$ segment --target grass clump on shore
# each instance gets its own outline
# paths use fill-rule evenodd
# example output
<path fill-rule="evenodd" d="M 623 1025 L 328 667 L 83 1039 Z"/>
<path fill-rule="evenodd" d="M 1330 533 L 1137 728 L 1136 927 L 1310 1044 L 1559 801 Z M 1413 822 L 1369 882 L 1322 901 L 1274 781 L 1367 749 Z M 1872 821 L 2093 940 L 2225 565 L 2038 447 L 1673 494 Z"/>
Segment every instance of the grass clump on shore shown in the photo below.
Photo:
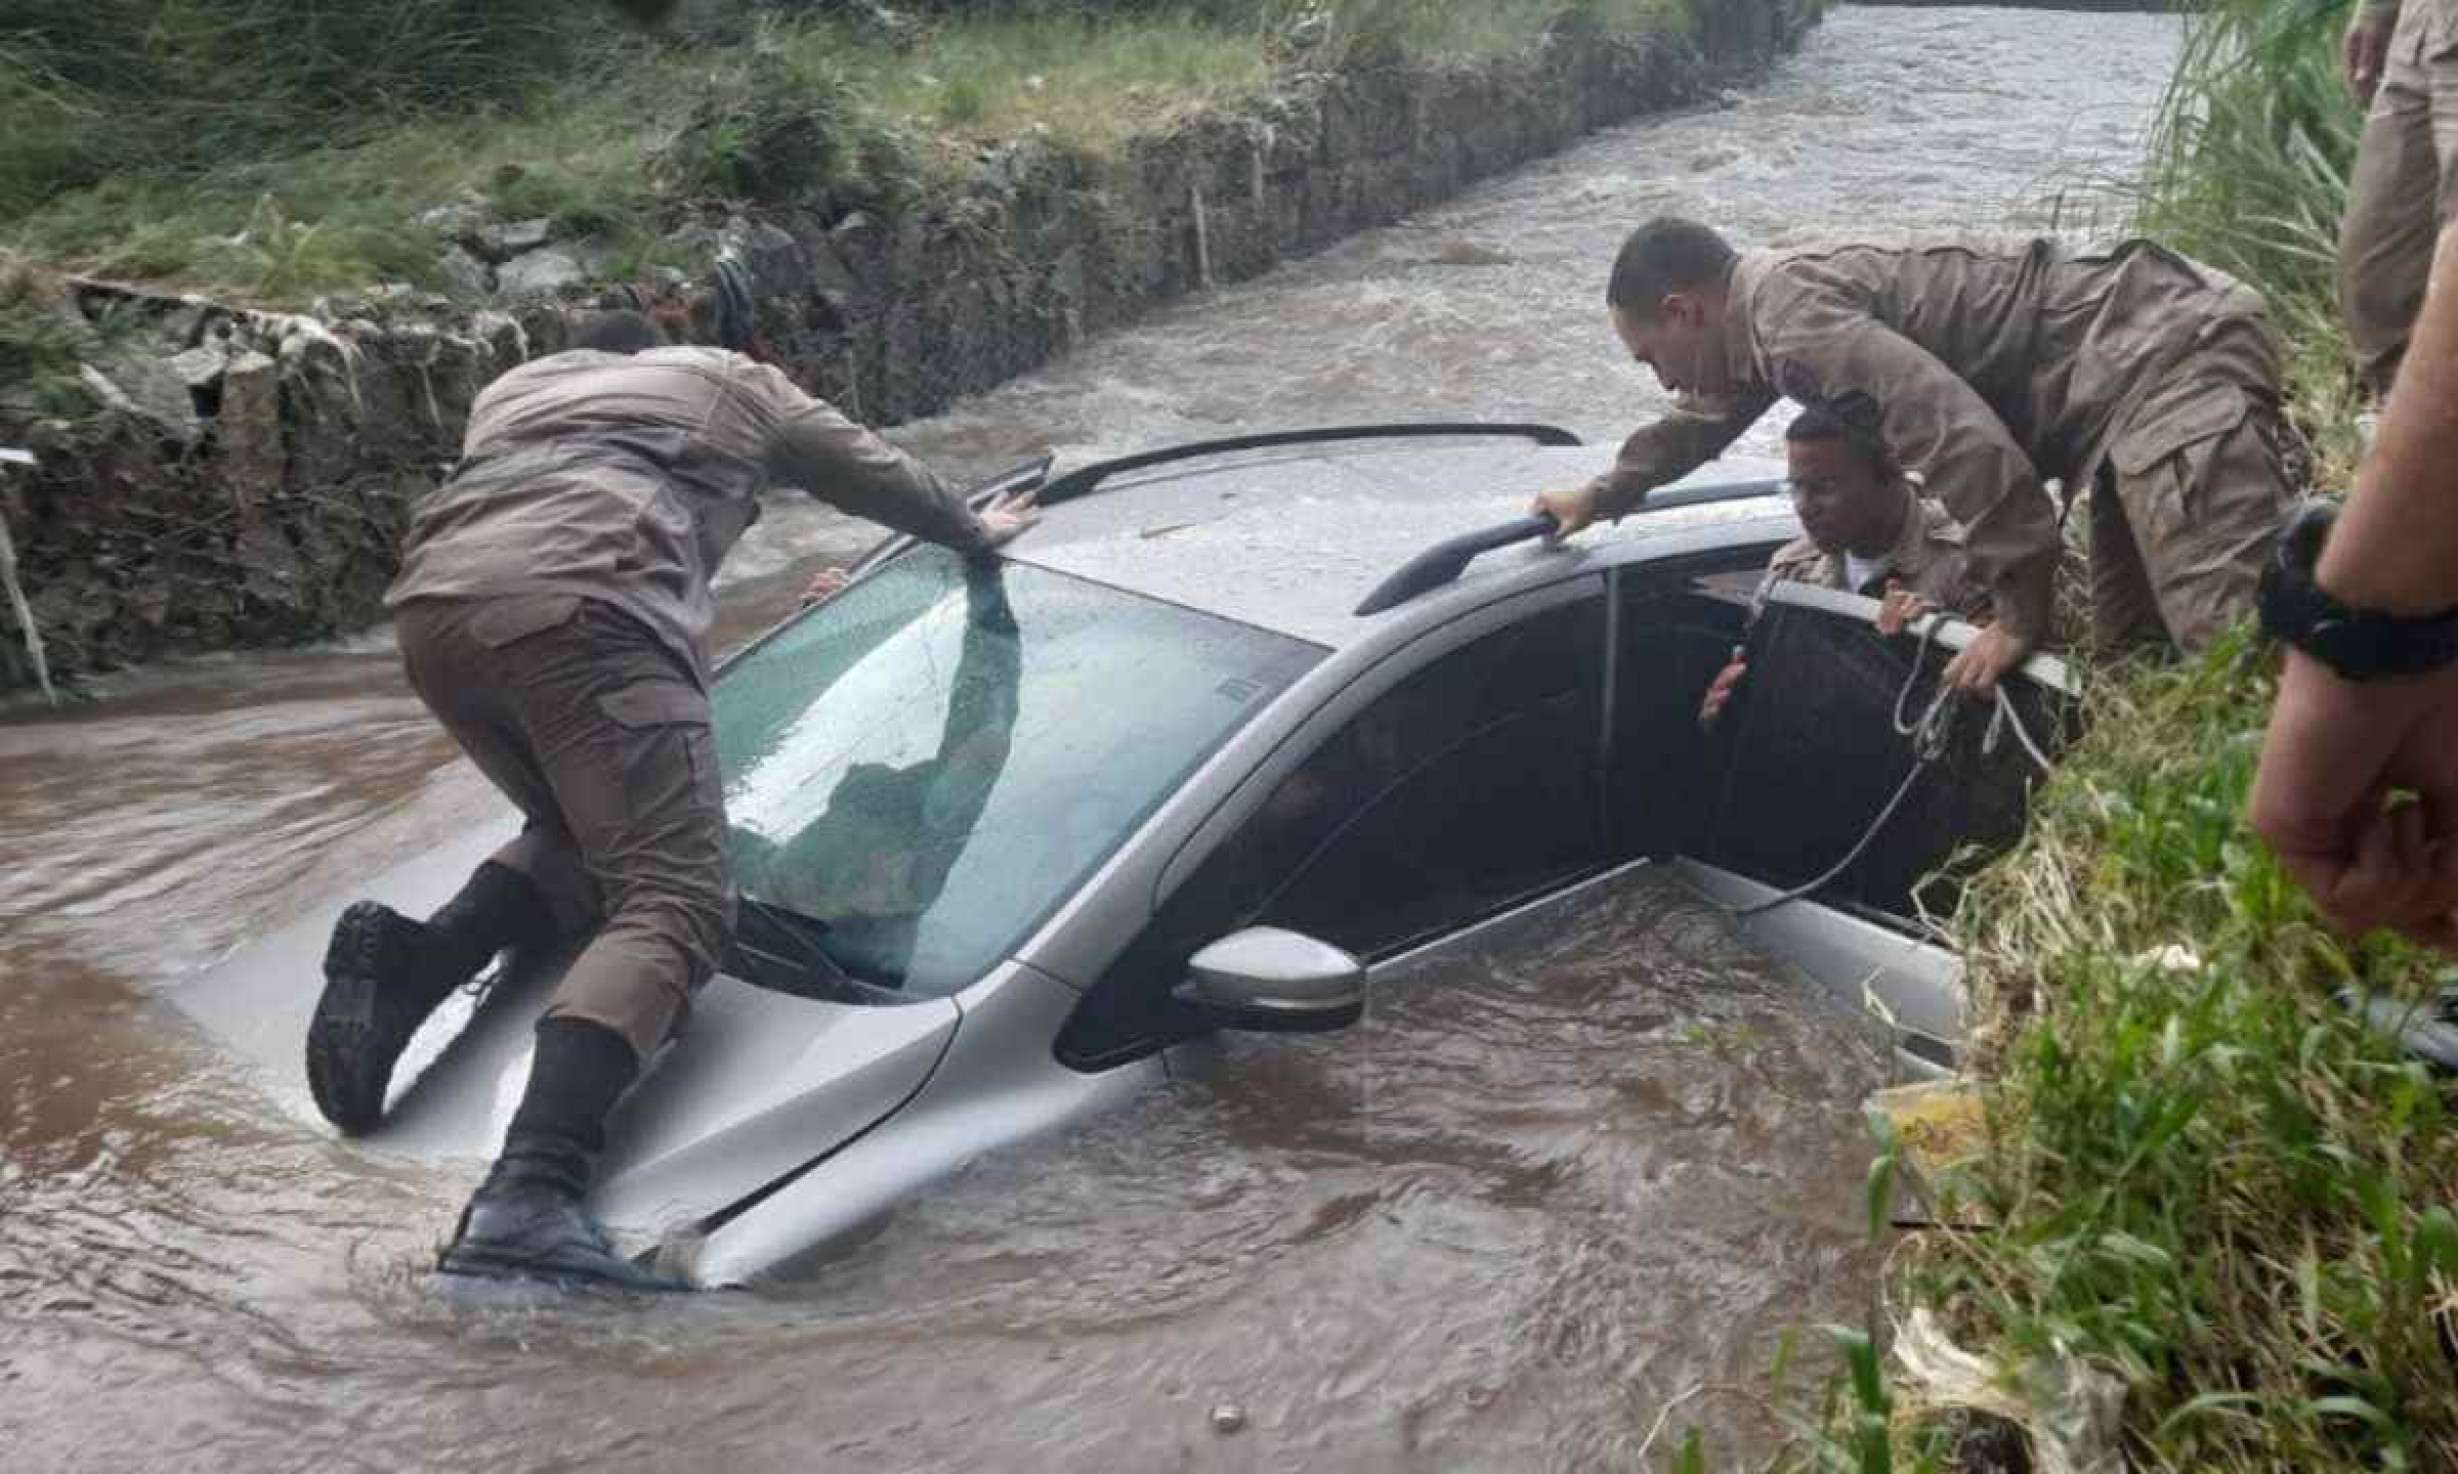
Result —
<path fill-rule="evenodd" d="M 2273 692 L 2277 658 L 2243 634 L 2194 662 L 2099 669 L 2089 676 L 2090 729 L 2035 798 L 2026 839 L 1971 885 L 1952 926 L 1972 971 L 1986 1146 L 1943 1175 L 1947 1212 L 1992 1226 L 1910 1240 L 1887 1290 L 1899 1316 L 1925 1307 L 2015 1385 L 2042 1368 L 2089 1368 L 2124 1388 L 2117 1452 L 2132 1470 L 2458 1469 L 2458 1091 L 2356 1019 L 2348 995 L 2422 1002 L 2458 979 L 2458 966 L 2385 937 L 2352 942 L 2331 934 L 2244 822 L 2245 802 Z M 2268 294 L 2289 347 L 2291 411 L 2324 451 L 2324 486 L 2341 490 L 2352 467 L 2352 381 L 2334 299 L 2335 235 L 2359 119 L 2336 70 L 2346 0 L 2218 0 L 2197 17 L 2151 148 L 2137 223 L 2148 233 L 2240 276 Z M 1899 1415 L 1918 1389 L 1861 1376 L 1840 1385 L 1803 1445 L 1808 1465 L 1865 1470 L 1956 1467 L 1948 1437 Z"/>
<path fill-rule="evenodd" d="M 2140 1469 L 2433 1468 L 2458 1462 L 2458 1372 L 2435 1316 L 2458 1313 L 2458 1143 L 2449 1088 L 2360 1021 L 2339 998 L 2348 990 L 2419 1002 L 2453 974 L 2445 964 L 2391 940 L 2351 943 L 2330 934 L 2242 820 L 2271 692 L 2272 658 L 2235 641 L 2182 668 L 2107 671 L 2092 687 L 2092 728 L 2038 797 L 2024 844 L 1974 884 L 1957 919 L 1986 1028 L 1988 1149 L 1949 1179 L 1950 1213 L 1976 1212 L 1993 1229 L 1924 1239 L 1901 1288 L 2014 1368 L 2076 1358 L 2126 1385 L 2125 1454 Z"/>

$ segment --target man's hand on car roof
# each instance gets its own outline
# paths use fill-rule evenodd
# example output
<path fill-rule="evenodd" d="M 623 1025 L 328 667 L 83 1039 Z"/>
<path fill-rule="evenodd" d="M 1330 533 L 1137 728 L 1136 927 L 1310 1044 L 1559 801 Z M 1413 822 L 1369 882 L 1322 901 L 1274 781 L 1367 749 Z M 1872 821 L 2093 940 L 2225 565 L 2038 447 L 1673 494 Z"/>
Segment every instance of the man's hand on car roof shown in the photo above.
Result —
<path fill-rule="evenodd" d="M 1596 492 L 1592 485 L 1575 488 L 1540 492 L 1529 506 L 1533 514 L 1551 516 L 1557 525 L 1549 540 L 1558 541 L 1575 534 L 1593 522 L 1596 516 Z"/>
<path fill-rule="evenodd" d="M 1041 515 L 1033 493 L 1029 492 L 981 514 L 985 547 L 997 547 L 1013 539 L 1034 524 Z"/>

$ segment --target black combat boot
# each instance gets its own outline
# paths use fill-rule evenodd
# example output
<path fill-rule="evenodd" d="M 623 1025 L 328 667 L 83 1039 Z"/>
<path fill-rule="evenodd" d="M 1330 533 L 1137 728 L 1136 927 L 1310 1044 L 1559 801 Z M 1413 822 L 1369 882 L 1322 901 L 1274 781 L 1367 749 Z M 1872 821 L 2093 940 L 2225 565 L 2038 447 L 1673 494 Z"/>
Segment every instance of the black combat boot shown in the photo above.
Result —
<path fill-rule="evenodd" d="M 691 1285 L 646 1271 L 622 1257 L 582 1204 L 603 1139 L 603 1121 L 637 1071 L 637 1058 L 629 1043 L 600 1024 L 550 1017 L 540 1022 L 531 1078 L 498 1160 L 463 1212 L 450 1243 L 439 1256 L 438 1269 L 445 1274 L 540 1281 L 566 1288 L 598 1286 L 647 1291 L 686 1291 Z"/>
<path fill-rule="evenodd" d="M 469 980 L 504 947 L 552 937 L 552 926 L 541 898 L 525 876 L 492 861 L 481 864 L 459 894 L 425 923 L 415 921 L 373 901 L 348 906 L 335 925 L 323 966 L 327 982 L 307 1032 L 306 1067 L 311 1090 L 322 1113 L 345 1134 L 361 1134 L 378 1124 L 395 1062 L 418 1027 L 445 997 Z"/>

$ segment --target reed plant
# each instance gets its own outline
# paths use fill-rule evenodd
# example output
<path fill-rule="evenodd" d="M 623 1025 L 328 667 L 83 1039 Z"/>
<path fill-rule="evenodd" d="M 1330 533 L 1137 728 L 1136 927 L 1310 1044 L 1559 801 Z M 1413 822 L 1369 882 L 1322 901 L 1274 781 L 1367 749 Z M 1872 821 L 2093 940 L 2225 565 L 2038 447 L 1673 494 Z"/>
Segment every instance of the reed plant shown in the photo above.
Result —
<path fill-rule="evenodd" d="M 2338 44 L 2354 0 L 2212 0 L 2190 20 L 2186 44 L 2150 137 L 2142 170 L 2130 186 L 2139 228 L 2260 288 L 2269 299 L 2288 345 L 2288 390 L 2298 417 L 2339 477 L 2350 471 L 2355 392 L 2336 300 L 2337 235 L 2362 118 L 2341 75 Z"/>

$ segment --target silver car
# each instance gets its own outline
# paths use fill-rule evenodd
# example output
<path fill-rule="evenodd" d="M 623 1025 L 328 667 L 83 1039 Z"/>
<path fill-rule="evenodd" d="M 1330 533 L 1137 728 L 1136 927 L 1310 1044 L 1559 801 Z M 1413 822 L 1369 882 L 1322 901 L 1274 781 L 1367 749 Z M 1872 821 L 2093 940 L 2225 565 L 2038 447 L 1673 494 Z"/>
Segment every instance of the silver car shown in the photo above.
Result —
<path fill-rule="evenodd" d="M 615 1118 L 593 1206 L 623 1243 L 710 1287 L 793 1271 L 968 1160 L 1130 1100 L 1169 1074 L 1179 1048 L 1217 1030 L 1318 1031 L 1358 1026 L 1372 992 L 1480 928 L 1664 864 L 1737 909 L 1761 944 L 1892 1028 L 1907 1069 L 1947 1067 L 1961 1028 L 1957 968 L 1918 926 L 1921 879 L 1960 844 L 2001 845 L 2019 831 L 2033 748 L 2055 738 L 2063 671 L 2035 660 L 2008 705 L 2023 742 L 1976 715 L 1917 759 L 1895 718 L 1928 707 L 1935 668 L 1971 631 L 1945 623 L 1926 641 L 1876 635 L 1867 600 L 1759 583 L 1769 553 L 1798 530 L 1771 467 L 1718 466 L 1651 499 L 1649 510 L 1555 547 L 1498 518 L 1601 469 L 1610 454 L 1548 427 L 1389 427 L 1257 437 L 1110 462 L 1048 483 L 1044 520 L 988 566 L 901 541 L 875 550 L 843 593 L 773 629 L 725 664 L 714 697 L 742 918 L 724 971 Z M 526 1075 L 529 1028 L 562 959 L 525 958 L 429 1025 L 398 1072 L 391 1117 L 363 1148 L 482 1162 L 497 1145 Z M 313 1001 L 324 912 L 239 955 L 181 999 L 251 1056 L 289 1062 Z M 512 827 L 507 814 L 361 888 L 405 910 L 437 903 Z M 1746 641 L 1753 667 L 1741 699 L 1709 734 L 1694 719 L 1707 680 Z M 1042 482 L 1030 466 L 985 489 L 984 500 Z"/>

